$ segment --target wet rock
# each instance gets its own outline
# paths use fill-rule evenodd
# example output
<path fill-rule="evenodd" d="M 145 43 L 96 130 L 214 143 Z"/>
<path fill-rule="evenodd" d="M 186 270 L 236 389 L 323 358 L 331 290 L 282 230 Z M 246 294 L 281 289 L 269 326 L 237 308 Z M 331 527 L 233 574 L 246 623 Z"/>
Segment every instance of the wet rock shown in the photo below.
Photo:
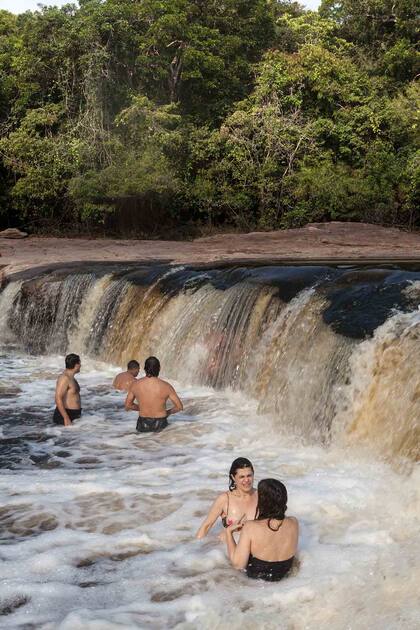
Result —
<path fill-rule="evenodd" d="M 0 615 L 3 616 L 11 614 L 16 610 L 21 607 L 28 603 L 30 600 L 29 598 L 23 595 L 15 595 L 17 596 L 1 601 L 0 602 Z"/>
<path fill-rule="evenodd" d="M 105 583 L 101 583 L 96 581 L 87 581 L 85 582 L 80 582 L 79 585 L 80 588 L 90 588 L 98 586 Z"/>
<path fill-rule="evenodd" d="M 408 297 L 403 293 L 407 282 L 385 284 L 385 282 L 367 282 L 331 291 L 328 295 L 330 303 L 323 313 L 323 319 L 326 324 L 331 326 L 336 333 L 355 339 L 362 339 L 373 336 L 376 329 L 380 326 L 397 310 L 406 312 L 412 309 Z"/>
<path fill-rule="evenodd" d="M 45 270 L 46 266 L 67 265 L 67 270 L 78 261 L 77 265 L 84 261 L 132 262 L 137 261 L 159 264 L 184 264 L 217 265 L 229 263 L 276 262 L 333 260 L 337 262 L 382 260 L 389 261 L 420 261 L 420 233 L 403 231 L 371 224 L 344 222 L 312 223 L 305 227 L 268 232 L 238 233 L 228 233 L 209 236 L 191 241 L 131 240 L 74 238 L 32 237 L 15 243 L 11 240 L 2 242 L 2 264 L 7 275 L 38 267 Z"/>
<path fill-rule="evenodd" d="M 23 232 L 18 229 L 14 228 L 8 228 L 0 232 L 0 238 L 13 239 L 21 239 L 26 237 L 29 235 L 25 232 Z"/>

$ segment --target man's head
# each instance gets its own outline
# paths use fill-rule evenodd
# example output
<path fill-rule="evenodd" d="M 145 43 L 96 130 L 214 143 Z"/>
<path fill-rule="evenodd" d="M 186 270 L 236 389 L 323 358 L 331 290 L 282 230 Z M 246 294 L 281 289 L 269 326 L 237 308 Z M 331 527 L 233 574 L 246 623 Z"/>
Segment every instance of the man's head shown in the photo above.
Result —
<path fill-rule="evenodd" d="M 140 369 L 140 364 L 135 360 L 130 360 L 127 365 L 127 371 L 131 373 L 134 377 L 137 377 L 138 374 Z"/>
<path fill-rule="evenodd" d="M 65 365 L 66 369 L 72 370 L 76 373 L 80 371 L 81 361 L 79 355 L 73 353 L 69 353 L 65 358 Z"/>
<path fill-rule="evenodd" d="M 152 356 L 146 359 L 144 367 L 145 372 L 147 377 L 158 377 L 160 370 L 160 363 L 159 361 L 156 357 Z"/>

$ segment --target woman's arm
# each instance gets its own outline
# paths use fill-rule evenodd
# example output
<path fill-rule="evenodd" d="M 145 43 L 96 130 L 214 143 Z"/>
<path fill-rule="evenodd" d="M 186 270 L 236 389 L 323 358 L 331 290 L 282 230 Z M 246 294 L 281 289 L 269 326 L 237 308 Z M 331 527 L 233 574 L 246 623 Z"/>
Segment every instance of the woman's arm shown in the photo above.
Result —
<path fill-rule="evenodd" d="M 225 495 L 220 495 L 214 502 L 206 518 L 203 522 L 196 534 L 196 539 L 201 539 L 205 537 L 216 521 L 218 517 L 222 514 Z"/>
<path fill-rule="evenodd" d="M 227 528 L 227 533 L 226 537 L 228 557 L 232 565 L 235 569 L 244 569 L 247 565 L 251 548 L 250 524 L 244 524 L 242 527 L 241 520 L 239 523 L 232 525 Z M 233 532 L 241 528 L 242 530 L 238 544 L 236 544 L 233 536 Z"/>

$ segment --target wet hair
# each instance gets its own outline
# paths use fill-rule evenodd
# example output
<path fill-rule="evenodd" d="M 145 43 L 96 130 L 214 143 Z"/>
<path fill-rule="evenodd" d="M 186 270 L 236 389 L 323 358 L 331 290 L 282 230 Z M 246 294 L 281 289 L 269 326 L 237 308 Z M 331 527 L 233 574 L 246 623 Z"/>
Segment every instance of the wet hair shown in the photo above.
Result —
<path fill-rule="evenodd" d="M 140 367 L 140 365 L 138 361 L 134 360 L 130 360 L 127 365 L 127 370 L 135 369 L 139 369 Z"/>
<path fill-rule="evenodd" d="M 250 468 L 254 474 L 254 469 L 252 463 L 248 459 L 243 457 L 239 457 L 232 462 L 229 473 L 229 490 L 231 491 L 236 488 L 236 484 L 233 478 L 237 471 L 237 470 L 245 468 Z"/>
<path fill-rule="evenodd" d="M 81 363 L 81 361 L 79 355 L 73 353 L 69 353 L 65 358 L 65 365 L 66 369 L 73 369 L 76 365 Z"/>
<path fill-rule="evenodd" d="M 268 527 L 274 531 L 270 524 L 271 519 L 284 520 L 287 507 L 287 501 L 288 499 L 287 490 L 284 484 L 278 480 L 269 478 L 261 480 L 258 485 L 258 499 L 256 520 L 268 519 Z"/>
<path fill-rule="evenodd" d="M 147 358 L 144 365 L 144 369 L 147 377 L 156 377 L 159 375 L 160 369 L 160 363 L 159 361 L 156 357 L 152 356 Z"/>

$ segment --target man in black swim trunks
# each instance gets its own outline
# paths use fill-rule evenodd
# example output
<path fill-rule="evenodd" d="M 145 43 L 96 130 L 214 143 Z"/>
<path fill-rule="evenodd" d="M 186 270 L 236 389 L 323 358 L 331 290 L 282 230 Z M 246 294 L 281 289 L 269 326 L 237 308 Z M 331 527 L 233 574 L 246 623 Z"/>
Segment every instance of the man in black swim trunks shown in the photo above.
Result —
<path fill-rule="evenodd" d="M 53 417 L 54 423 L 66 426 L 70 426 L 73 420 L 81 417 L 81 409 L 80 388 L 78 383 L 75 378 L 75 375 L 80 372 L 81 366 L 81 362 L 80 357 L 76 354 L 70 353 L 65 358 L 65 370 L 57 379 L 55 394 L 55 400 L 56 406 Z"/>
<path fill-rule="evenodd" d="M 145 362 L 144 368 L 146 376 L 134 382 L 131 386 L 125 401 L 125 409 L 137 411 L 139 415 L 136 428 L 138 432 L 158 432 L 168 426 L 167 420 L 168 416 L 183 410 L 183 405 L 172 386 L 158 377 L 160 370 L 160 361 L 155 357 L 149 357 Z M 169 410 L 166 409 L 166 403 L 168 399 L 175 405 Z M 137 404 L 133 401 L 137 400 Z"/>

